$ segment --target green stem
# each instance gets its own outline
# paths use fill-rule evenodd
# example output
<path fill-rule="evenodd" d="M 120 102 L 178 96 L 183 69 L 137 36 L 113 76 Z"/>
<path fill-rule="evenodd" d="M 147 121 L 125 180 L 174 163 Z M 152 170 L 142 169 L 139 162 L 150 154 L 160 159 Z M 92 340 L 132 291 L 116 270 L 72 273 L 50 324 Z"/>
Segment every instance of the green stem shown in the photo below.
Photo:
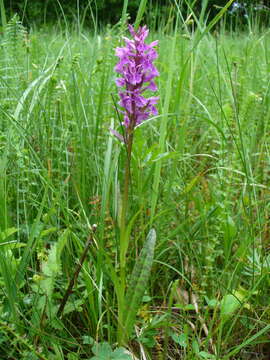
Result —
<path fill-rule="evenodd" d="M 126 219 L 128 207 L 128 202 L 130 178 L 130 170 L 131 156 L 133 141 L 133 131 L 127 136 L 127 159 L 125 167 L 124 189 L 123 192 L 122 205 L 120 223 L 120 263 L 121 279 L 124 286 L 125 282 L 125 274 L 126 254 L 127 249 L 126 228 Z"/>
<path fill-rule="evenodd" d="M 126 283 L 126 271 L 125 267 L 126 263 L 126 256 L 128 245 L 128 241 L 126 231 L 126 221 L 128 206 L 129 195 L 130 173 L 131 155 L 132 151 L 133 139 L 133 130 L 127 134 L 127 143 L 126 141 L 127 149 L 127 158 L 125 166 L 124 185 L 122 203 L 121 213 L 120 220 L 120 275 L 121 297 L 121 302 L 122 306 L 119 306 L 118 315 L 118 320 L 119 324 L 118 331 L 118 340 L 119 344 L 123 344 L 124 331 L 123 326 L 123 317 L 125 309 L 124 299 Z"/>

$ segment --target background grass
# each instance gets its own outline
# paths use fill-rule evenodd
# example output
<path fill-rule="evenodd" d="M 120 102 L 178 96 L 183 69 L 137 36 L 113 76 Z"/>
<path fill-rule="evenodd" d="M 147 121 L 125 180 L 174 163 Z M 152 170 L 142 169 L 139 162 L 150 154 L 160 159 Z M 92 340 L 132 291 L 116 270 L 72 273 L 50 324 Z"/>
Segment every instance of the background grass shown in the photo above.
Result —
<path fill-rule="evenodd" d="M 269 139 L 269 32 L 257 32 L 255 27 L 250 33 L 209 32 L 202 19 L 182 23 L 180 10 L 175 9 L 179 22 L 168 21 L 150 38 L 159 40 L 159 57 L 156 64 L 160 72 L 158 81 L 160 116 L 149 120 L 136 129 L 131 168 L 132 178 L 129 212 L 130 238 L 126 273 L 130 274 L 151 225 L 157 231 L 157 242 L 150 281 L 128 346 L 131 352 L 148 359 L 263 359 L 269 351 Z M 0 359 L 91 359 L 93 343 L 109 342 L 113 348 L 117 343 L 117 301 L 114 276 L 119 271 L 119 220 L 125 149 L 110 133 L 110 127 L 119 128 L 119 122 L 112 99 L 117 100 L 114 67 L 115 62 L 114 49 L 122 43 L 121 37 L 125 32 L 124 24 L 92 33 L 80 28 L 75 31 L 49 28 L 26 32 L 16 16 L 7 25 L 1 39 L 0 78 L 0 277 L 1 286 Z M 78 279 L 61 317 L 55 315 L 87 240 L 92 234 L 93 223 L 98 226 Z"/>

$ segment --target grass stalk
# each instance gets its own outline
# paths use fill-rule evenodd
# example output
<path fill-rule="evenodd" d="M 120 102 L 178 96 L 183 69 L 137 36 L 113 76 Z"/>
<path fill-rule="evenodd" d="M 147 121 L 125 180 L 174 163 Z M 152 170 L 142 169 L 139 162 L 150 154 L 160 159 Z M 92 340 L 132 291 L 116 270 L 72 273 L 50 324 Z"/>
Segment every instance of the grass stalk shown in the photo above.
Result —
<path fill-rule="evenodd" d="M 71 295 L 72 291 L 73 288 L 77 280 L 83 264 L 85 260 L 90 247 L 93 242 L 93 235 L 90 235 L 86 242 L 85 246 L 78 263 L 74 271 L 72 278 L 71 278 L 67 289 L 61 301 L 59 308 L 57 312 L 57 317 L 61 317 L 69 297 Z M 95 232 L 96 228 L 94 227 L 92 228 L 93 232 Z"/>
<path fill-rule="evenodd" d="M 169 61 L 167 81 L 166 84 L 164 104 L 162 110 L 162 117 L 160 126 L 159 149 L 160 154 L 164 153 L 165 149 L 165 143 L 167 131 L 167 127 L 169 108 L 172 89 L 172 82 L 174 71 L 174 63 L 176 43 L 177 39 L 178 21 L 178 14 L 177 19 L 175 27 L 174 37 L 173 37 L 171 45 L 171 49 L 169 57 Z M 158 197 L 159 191 L 159 186 L 161 175 L 161 171 L 162 161 L 158 161 L 156 164 L 155 169 L 153 183 L 153 188 L 151 200 L 151 214 L 150 223 L 152 224 L 155 215 Z"/>
<path fill-rule="evenodd" d="M 4 2 L 4 0 L 0 0 L 0 5 L 1 17 L 2 27 L 5 28 L 7 23 L 6 14 Z"/>

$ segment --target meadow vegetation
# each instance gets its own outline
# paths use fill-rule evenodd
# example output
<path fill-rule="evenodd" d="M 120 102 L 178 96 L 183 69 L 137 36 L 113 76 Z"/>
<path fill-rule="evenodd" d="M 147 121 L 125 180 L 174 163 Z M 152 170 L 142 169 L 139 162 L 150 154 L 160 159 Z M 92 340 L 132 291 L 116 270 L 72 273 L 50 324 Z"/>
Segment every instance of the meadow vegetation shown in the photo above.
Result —
<path fill-rule="evenodd" d="M 0 39 L 0 349 L 0 359 L 28 360 L 127 359 L 221 359 L 265 359 L 269 356 L 270 236 L 270 156 L 269 152 L 270 110 L 270 31 L 257 28 L 256 21 L 250 23 L 245 32 L 231 31 L 224 22 L 225 8 L 207 26 L 202 15 L 199 19 L 191 11 L 188 19 L 182 19 L 180 7 L 175 6 L 169 17 L 161 20 L 158 32 L 150 32 L 150 41 L 159 39 L 158 58 L 155 63 L 160 73 L 157 82 L 160 99 L 158 106 L 159 114 L 136 127 L 130 167 L 131 181 L 127 216 L 124 287 L 120 280 L 120 217 L 126 155 L 126 148 L 109 129 L 121 130 L 121 121 L 115 107 L 118 100 L 114 68 L 116 63 L 115 48 L 123 44 L 122 36 L 128 36 L 125 22 L 91 31 L 76 25 L 61 24 L 27 31 L 16 15 L 7 22 Z M 146 1 L 141 1 L 137 22 L 146 10 Z"/>

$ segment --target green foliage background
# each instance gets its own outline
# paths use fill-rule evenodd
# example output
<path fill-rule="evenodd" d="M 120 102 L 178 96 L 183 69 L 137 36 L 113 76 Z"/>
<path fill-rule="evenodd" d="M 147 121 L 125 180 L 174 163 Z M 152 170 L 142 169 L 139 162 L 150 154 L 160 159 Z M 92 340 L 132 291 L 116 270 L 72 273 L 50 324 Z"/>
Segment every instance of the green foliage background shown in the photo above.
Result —
<path fill-rule="evenodd" d="M 86 26 L 92 26 L 93 22 L 93 18 L 98 19 L 101 24 L 116 23 L 120 18 L 124 1 L 122 0 L 37 0 L 33 1 L 25 0 L 5 0 L 4 5 L 9 19 L 14 13 L 18 13 L 23 22 L 28 25 L 35 23 L 39 25 L 54 22 L 64 17 L 69 21 L 84 18 Z M 188 12 L 188 8 L 192 8 L 199 17 L 199 15 L 204 4 L 207 4 L 206 10 L 207 16 L 209 21 L 215 17 L 220 7 L 224 7 L 228 0 L 148 0 L 148 12 L 147 17 L 154 13 L 161 17 L 168 13 L 172 7 L 174 7 L 177 2 L 184 14 Z M 140 0 L 129 0 L 128 7 L 128 12 L 132 21 L 134 20 L 139 6 Z M 238 3 L 242 4 L 246 4 L 248 8 L 253 9 L 258 5 L 262 5 L 267 6 L 267 0 L 239 0 Z M 246 20 L 242 17 L 243 22 Z"/>

